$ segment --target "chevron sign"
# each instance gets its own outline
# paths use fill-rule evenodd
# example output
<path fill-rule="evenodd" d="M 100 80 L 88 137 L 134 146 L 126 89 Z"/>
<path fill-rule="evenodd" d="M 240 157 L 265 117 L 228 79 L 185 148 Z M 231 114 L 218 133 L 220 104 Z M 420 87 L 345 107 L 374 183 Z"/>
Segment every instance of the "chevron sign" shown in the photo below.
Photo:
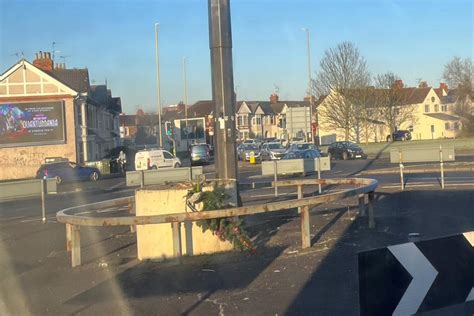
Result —
<path fill-rule="evenodd" d="M 359 253 L 359 277 L 360 315 L 409 315 L 474 301 L 474 231 L 462 234 L 443 238 L 391 246 L 385 248 Z"/>

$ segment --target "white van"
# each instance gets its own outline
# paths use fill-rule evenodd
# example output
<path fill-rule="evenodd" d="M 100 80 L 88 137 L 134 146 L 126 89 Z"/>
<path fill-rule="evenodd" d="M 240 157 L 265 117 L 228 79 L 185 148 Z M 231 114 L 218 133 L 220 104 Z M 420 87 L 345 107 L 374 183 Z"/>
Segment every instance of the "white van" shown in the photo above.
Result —
<path fill-rule="evenodd" d="M 135 158 L 135 170 L 145 170 L 163 168 L 177 168 L 181 166 L 181 161 L 169 152 L 165 150 L 159 149 L 155 149 L 153 150 L 142 150 L 137 152 Z"/>

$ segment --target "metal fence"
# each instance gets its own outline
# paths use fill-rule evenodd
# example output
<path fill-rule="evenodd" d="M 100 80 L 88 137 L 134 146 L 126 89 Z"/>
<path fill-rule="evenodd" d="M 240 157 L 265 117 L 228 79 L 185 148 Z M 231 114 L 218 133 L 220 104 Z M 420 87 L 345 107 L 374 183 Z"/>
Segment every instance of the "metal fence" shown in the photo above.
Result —
<path fill-rule="evenodd" d="M 360 214 L 365 216 L 366 208 L 365 196 L 368 195 L 368 227 L 375 228 L 374 213 L 374 192 L 378 184 L 377 180 L 358 178 L 351 178 L 347 179 L 312 179 L 279 181 L 271 183 L 280 187 L 297 187 L 297 199 L 296 199 L 218 210 L 197 212 L 168 214 L 149 216 L 92 217 L 83 213 L 110 207 L 128 205 L 131 213 L 133 209 L 134 198 L 130 197 L 101 202 L 77 207 L 68 208 L 57 213 L 57 221 L 66 224 L 67 251 L 71 252 L 72 268 L 81 264 L 80 226 L 130 226 L 133 230 L 136 225 L 161 224 L 169 223 L 172 227 L 174 256 L 181 257 L 181 223 L 189 221 L 196 221 L 208 219 L 231 217 L 282 211 L 299 207 L 301 219 L 301 228 L 302 248 L 310 247 L 310 208 L 320 204 L 352 197 L 358 197 Z M 320 185 L 350 185 L 355 187 L 317 196 L 304 197 L 304 186 Z"/>

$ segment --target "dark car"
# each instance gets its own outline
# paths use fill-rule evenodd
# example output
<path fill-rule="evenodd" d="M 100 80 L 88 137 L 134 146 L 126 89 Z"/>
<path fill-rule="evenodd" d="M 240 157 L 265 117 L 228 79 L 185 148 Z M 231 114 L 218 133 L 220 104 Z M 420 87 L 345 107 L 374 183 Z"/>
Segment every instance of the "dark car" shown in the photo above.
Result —
<path fill-rule="evenodd" d="M 211 159 L 211 150 L 209 145 L 207 144 L 195 144 L 191 146 L 191 165 L 194 165 L 206 163 L 206 164 L 210 163 Z"/>
<path fill-rule="evenodd" d="M 49 178 L 55 178 L 58 184 L 69 181 L 77 181 L 84 180 L 97 181 L 100 177 L 100 172 L 97 168 L 91 167 L 84 167 L 80 165 L 73 162 L 54 162 L 56 163 L 43 164 L 38 170 L 36 174 L 36 179 Z"/>
<path fill-rule="evenodd" d="M 328 146 L 328 156 L 332 159 L 341 159 L 345 160 L 350 159 L 366 159 L 367 155 L 363 151 L 361 147 L 354 143 L 346 141 L 339 142 L 335 142 Z"/>
<path fill-rule="evenodd" d="M 282 159 L 284 160 L 297 159 L 312 159 L 321 157 L 321 156 L 318 150 L 311 149 L 308 149 L 304 150 L 296 150 L 290 151 L 285 154 Z"/>
<path fill-rule="evenodd" d="M 394 141 L 400 141 L 411 140 L 412 138 L 411 132 L 407 130 L 398 130 L 394 132 L 393 132 L 391 136 L 390 135 L 387 137 L 389 142 L 391 140 Z"/>

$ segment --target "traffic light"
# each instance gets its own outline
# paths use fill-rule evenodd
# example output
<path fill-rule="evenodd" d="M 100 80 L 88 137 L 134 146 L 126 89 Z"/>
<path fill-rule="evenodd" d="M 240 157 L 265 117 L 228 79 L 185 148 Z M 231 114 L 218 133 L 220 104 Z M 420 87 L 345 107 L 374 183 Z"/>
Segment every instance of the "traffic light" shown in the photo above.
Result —
<path fill-rule="evenodd" d="M 165 123 L 165 128 L 166 134 L 167 136 L 171 136 L 172 134 L 172 127 L 171 122 L 167 121 Z"/>

